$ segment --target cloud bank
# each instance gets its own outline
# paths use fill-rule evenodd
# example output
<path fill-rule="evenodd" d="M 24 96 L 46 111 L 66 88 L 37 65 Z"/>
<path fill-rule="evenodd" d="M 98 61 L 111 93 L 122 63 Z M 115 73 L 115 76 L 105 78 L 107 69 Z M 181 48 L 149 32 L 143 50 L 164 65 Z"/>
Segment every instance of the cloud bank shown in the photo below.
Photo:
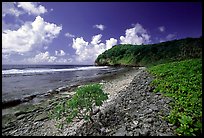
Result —
<path fill-rule="evenodd" d="M 23 53 L 31 51 L 34 49 L 40 49 L 40 48 L 48 46 L 48 43 L 51 43 L 53 39 L 57 37 L 62 29 L 62 26 L 59 26 L 53 23 L 51 23 L 45 22 L 43 18 L 39 16 L 37 16 L 33 22 L 27 22 L 23 25 L 17 30 L 10 30 L 8 29 L 3 31 L 2 34 L 2 52 L 5 53 L 13 53 L 11 52 Z"/>
<path fill-rule="evenodd" d="M 89 62 L 90 64 L 91 62 L 93 63 L 99 54 L 103 53 L 104 51 L 109 49 L 113 46 L 117 44 L 117 39 L 111 38 L 108 40 L 106 40 L 106 43 L 102 43 L 101 40 L 102 35 L 100 34 L 93 36 L 91 42 L 89 42 L 85 41 L 83 37 L 79 37 L 75 39 L 73 39 L 73 42 L 72 47 L 76 50 L 75 55 L 76 53 L 76 57 L 75 57 L 77 62 L 82 63 L 82 62 L 85 63 Z"/>
<path fill-rule="evenodd" d="M 48 11 L 44 6 L 40 5 L 39 6 L 39 2 L 3 2 L 2 5 L 2 16 L 5 17 L 7 15 L 12 15 L 16 17 L 20 17 L 19 16 L 26 13 L 30 15 L 36 15 L 36 16 L 46 13 Z"/>
<path fill-rule="evenodd" d="M 40 5 L 37 4 L 39 3 L 33 2 L 18 2 L 18 7 L 22 8 L 22 9 L 30 15 L 32 14 L 33 15 L 38 15 L 43 14 L 47 12 L 47 10 L 44 6 Z"/>

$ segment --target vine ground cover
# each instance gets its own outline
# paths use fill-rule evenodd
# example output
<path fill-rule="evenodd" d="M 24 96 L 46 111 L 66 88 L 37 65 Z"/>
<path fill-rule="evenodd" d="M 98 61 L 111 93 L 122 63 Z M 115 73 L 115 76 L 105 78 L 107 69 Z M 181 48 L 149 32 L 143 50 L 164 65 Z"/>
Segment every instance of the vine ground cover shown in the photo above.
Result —
<path fill-rule="evenodd" d="M 172 110 L 170 114 L 167 118 L 170 122 L 177 126 L 177 127 L 176 131 L 178 135 L 201 135 L 202 133 L 202 59 L 190 59 L 192 60 L 187 60 L 176 62 L 169 63 L 165 64 L 162 64 L 155 66 L 149 68 L 148 71 L 155 76 L 155 79 L 151 84 L 152 87 L 155 87 L 154 92 L 162 92 L 167 96 L 172 98 L 173 100 L 174 101 L 170 104 L 172 105 Z"/>

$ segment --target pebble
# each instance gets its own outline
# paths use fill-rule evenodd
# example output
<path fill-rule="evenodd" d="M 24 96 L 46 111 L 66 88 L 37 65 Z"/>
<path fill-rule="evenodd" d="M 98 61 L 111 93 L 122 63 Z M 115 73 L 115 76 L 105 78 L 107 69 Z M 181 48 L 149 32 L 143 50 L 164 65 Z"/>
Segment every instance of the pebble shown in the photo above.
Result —
<path fill-rule="evenodd" d="M 153 121 L 153 119 L 151 118 L 147 118 L 147 120 L 146 118 L 144 122 L 152 123 Z"/>
<path fill-rule="evenodd" d="M 156 95 L 154 97 L 155 99 L 159 97 L 160 96 Z"/>
<path fill-rule="evenodd" d="M 151 109 L 147 109 L 143 112 L 146 114 L 148 114 L 152 113 L 153 110 Z"/>
<path fill-rule="evenodd" d="M 112 136 L 125 136 L 126 135 L 126 131 L 124 126 L 122 127 L 116 131 L 116 133 Z"/>
<path fill-rule="evenodd" d="M 133 123 L 136 127 L 138 125 L 138 121 L 133 121 Z"/>
<path fill-rule="evenodd" d="M 146 128 L 140 130 L 140 135 L 143 136 L 148 136 L 149 134 L 149 130 Z"/>
<path fill-rule="evenodd" d="M 102 132 L 105 132 L 106 129 L 103 127 L 99 130 Z"/>
<path fill-rule="evenodd" d="M 150 109 L 151 109 L 155 111 L 158 111 L 158 107 L 156 105 L 152 104 L 149 105 Z"/>

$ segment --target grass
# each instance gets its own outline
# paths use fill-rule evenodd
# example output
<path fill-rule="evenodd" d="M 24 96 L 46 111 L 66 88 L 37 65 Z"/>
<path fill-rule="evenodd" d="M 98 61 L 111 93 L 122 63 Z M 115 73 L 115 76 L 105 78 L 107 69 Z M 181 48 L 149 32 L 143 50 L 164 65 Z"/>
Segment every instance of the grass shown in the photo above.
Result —
<path fill-rule="evenodd" d="M 154 92 L 163 92 L 165 96 L 171 97 L 174 101 L 172 104 L 172 109 L 170 115 L 167 117 L 170 122 L 177 126 L 176 131 L 178 135 L 191 136 L 196 136 L 202 134 L 202 59 L 190 59 L 192 60 L 187 60 L 158 65 L 149 68 L 148 71 L 155 76 L 155 80 L 150 84 L 155 87 Z"/>

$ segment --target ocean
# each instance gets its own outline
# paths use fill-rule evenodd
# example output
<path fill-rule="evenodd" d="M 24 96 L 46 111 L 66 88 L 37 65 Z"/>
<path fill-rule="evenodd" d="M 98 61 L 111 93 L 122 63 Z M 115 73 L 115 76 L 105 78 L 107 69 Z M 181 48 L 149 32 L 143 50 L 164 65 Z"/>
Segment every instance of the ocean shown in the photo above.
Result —
<path fill-rule="evenodd" d="M 68 87 L 75 85 L 80 82 L 85 82 L 92 79 L 103 76 L 104 74 L 116 72 L 123 69 L 124 68 L 118 67 L 99 66 L 87 65 L 2 65 L 2 102 L 7 102 L 19 99 L 23 99 L 30 96 L 35 95 L 42 95 L 47 93 L 47 92 L 61 88 Z"/>

